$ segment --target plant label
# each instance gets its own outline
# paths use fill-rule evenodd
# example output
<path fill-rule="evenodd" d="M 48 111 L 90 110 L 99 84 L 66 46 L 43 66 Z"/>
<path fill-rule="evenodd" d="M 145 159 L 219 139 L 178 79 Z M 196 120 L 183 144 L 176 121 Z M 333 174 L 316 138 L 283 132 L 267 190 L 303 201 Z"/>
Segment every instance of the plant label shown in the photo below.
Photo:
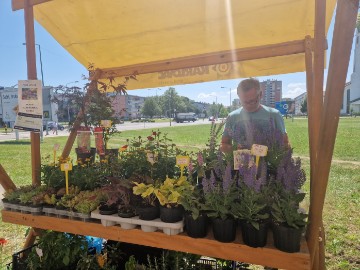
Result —
<path fill-rule="evenodd" d="M 64 163 L 62 164 L 61 165 L 61 171 L 71 171 L 72 169 L 72 164 L 70 163 Z"/>
<path fill-rule="evenodd" d="M 110 128 L 112 124 L 112 121 L 110 120 L 101 120 L 101 126 L 105 128 Z"/>
<path fill-rule="evenodd" d="M 253 144 L 251 150 L 251 154 L 255 156 L 259 156 L 262 157 L 267 155 L 268 147 L 264 145 Z"/>

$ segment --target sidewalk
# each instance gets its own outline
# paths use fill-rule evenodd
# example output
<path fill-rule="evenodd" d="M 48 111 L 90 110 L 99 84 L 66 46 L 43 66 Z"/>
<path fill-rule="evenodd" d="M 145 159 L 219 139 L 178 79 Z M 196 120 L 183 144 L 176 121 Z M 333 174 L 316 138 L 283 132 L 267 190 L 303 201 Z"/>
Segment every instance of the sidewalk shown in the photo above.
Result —
<path fill-rule="evenodd" d="M 0 141 L 16 140 L 16 136 L 15 131 L 11 131 L 13 132 L 8 132 L 7 134 L 4 132 L 0 133 Z M 52 131 L 49 131 L 47 136 L 45 130 L 43 133 L 43 137 L 45 138 L 49 137 L 64 136 L 68 136 L 69 134 L 68 130 L 66 129 L 65 129 L 62 131 L 58 130 L 58 135 L 52 133 Z M 19 139 L 21 140 L 26 139 L 30 139 L 30 132 L 28 131 L 19 131 Z"/>

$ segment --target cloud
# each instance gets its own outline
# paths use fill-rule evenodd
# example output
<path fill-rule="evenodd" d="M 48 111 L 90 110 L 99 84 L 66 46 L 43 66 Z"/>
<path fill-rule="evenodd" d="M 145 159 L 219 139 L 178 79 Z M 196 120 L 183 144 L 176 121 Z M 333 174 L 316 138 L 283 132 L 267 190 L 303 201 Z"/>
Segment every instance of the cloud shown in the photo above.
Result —
<path fill-rule="evenodd" d="M 197 98 L 202 99 L 213 98 L 219 95 L 216 94 L 216 92 L 212 92 L 210 93 L 199 93 L 197 97 Z"/>
<path fill-rule="evenodd" d="M 306 83 L 291 83 L 287 85 L 287 89 L 284 91 L 283 92 L 283 98 L 291 98 L 293 99 L 298 96 L 305 92 L 306 92 Z"/>

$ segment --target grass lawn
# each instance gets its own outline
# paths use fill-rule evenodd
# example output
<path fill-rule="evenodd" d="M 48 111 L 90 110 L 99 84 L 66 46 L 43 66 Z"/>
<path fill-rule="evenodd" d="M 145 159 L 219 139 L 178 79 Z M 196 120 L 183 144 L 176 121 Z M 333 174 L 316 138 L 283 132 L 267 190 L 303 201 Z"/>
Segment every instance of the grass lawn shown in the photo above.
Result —
<path fill-rule="evenodd" d="M 339 124 L 330 175 L 323 215 L 326 234 L 326 262 L 328 269 L 360 269 L 360 219 L 358 213 L 360 202 L 360 117 L 356 118 L 341 118 Z M 17 185 L 31 184 L 31 175 L 30 144 L 28 140 L 18 142 L 12 141 L 0 142 L 0 162 L 10 176 Z M 209 134 L 210 125 L 174 127 L 161 128 L 160 131 L 168 134 L 175 144 L 181 148 L 192 151 L 205 147 Z M 309 176 L 309 157 L 307 119 L 303 118 L 296 119 L 284 119 L 291 144 L 294 149 L 294 154 L 303 158 L 303 164 L 304 168 Z M 25 238 L 21 237 L 26 231 L 25 227 L 0 222 L 1 232 L 0 237 L 5 237 L 9 241 L 6 252 L 7 256 L 20 249 Z M 126 144 L 127 139 L 140 136 L 145 137 L 151 134 L 152 129 L 133 131 L 125 131 L 111 138 L 109 147 L 119 147 Z M 61 144 L 60 150 L 65 144 L 67 137 L 46 137 L 41 145 L 41 158 L 52 155 L 52 148 L 55 143 Z M 309 192 L 309 180 L 305 186 L 305 190 Z M 70 154 L 75 157 L 74 151 Z M 305 203 L 308 205 L 308 196 Z"/>

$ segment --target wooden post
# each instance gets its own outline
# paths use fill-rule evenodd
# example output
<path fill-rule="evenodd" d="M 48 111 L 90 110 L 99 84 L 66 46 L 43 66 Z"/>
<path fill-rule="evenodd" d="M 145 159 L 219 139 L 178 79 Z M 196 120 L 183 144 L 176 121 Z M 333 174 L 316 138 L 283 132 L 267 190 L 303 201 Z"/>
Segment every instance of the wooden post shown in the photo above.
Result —
<path fill-rule="evenodd" d="M 34 28 L 34 23 L 33 8 L 30 4 L 29 1 L 25 1 L 24 15 L 25 23 L 25 34 L 26 44 L 27 66 L 27 72 L 29 80 L 37 80 L 36 67 L 35 41 Z M 33 185 L 40 185 L 40 169 L 41 165 L 40 146 L 40 132 L 31 132 L 30 136 L 31 140 L 31 150 L 32 172 L 32 181 Z"/>
<path fill-rule="evenodd" d="M 15 190 L 16 189 L 16 185 L 13 182 L 9 176 L 6 172 L 2 165 L 0 163 L 0 183 L 3 187 L 5 191 L 11 190 Z"/>
<path fill-rule="evenodd" d="M 319 229 L 321 225 L 323 208 L 334 146 L 343 94 L 347 70 L 349 63 L 350 54 L 357 15 L 359 0 L 339 0 L 337 3 L 336 17 L 334 29 L 332 48 L 325 94 L 324 107 L 321 119 L 317 153 L 318 156 L 316 170 L 314 173 L 315 180 L 312 187 L 314 196 L 312 205 L 310 206 L 312 214 L 311 219 L 308 238 L 308 243 L 313 264 L 316 251 L 319 244 Z"/>

